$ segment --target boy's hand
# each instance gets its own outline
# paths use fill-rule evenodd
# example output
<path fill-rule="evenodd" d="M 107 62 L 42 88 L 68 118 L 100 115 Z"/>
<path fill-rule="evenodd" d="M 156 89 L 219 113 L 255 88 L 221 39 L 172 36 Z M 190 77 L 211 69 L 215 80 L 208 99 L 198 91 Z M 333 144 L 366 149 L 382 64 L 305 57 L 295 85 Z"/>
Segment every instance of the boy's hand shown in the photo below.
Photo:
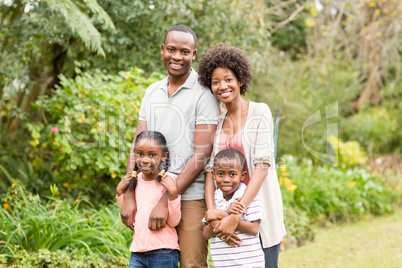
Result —
<path fill-rule="evenodd" d="M 169 199 L 170 201 L 175 200 L 178 196 L 178 192 L 177 188 L 176 177 L 175 176 L 170 174 L 171 173 L 165 173 L 162 178 L 161 182 L 160 183 L 166 190 L 169 194 Z"/>
<path fill-rule="evenodd" d="M 205 213 L 205 220 L 208 222 L 216 220 L 220 220 L 224 218 L 229 215 L 229 214 L 222 210 L 218 209 L 208 209 Z"/>
<path fill-rule="evenodd" d="M 121 180 L 116 188 L 117 193 L 118 195 L 122 195 L 125 191 L 129 185 L 132 179 L 131 175 L 132 175 L 131 171 L 130 173 L 126 174 Z"/>
<path fill-rule="evenodd" d="M 229 208 L 228 208 L 226 212 L 229 214 L 238 214 L 242 215 L 245 211 L 245 205 L 241 203 L 240 204 L 241 198 L 241 196 L 237 201 L 233 202 Z"/>

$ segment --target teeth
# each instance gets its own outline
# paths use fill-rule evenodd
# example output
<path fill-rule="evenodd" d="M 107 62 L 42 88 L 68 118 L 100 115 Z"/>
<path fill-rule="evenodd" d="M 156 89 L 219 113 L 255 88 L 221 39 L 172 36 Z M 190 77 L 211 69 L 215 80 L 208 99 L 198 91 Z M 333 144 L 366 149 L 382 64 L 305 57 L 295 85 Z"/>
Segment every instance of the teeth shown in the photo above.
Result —
<path fill-rule="evenodd" d="M 177 65 L 172 63 L 171 65 L 174 67 L 181 67 L 181 65 Z"/>
<path fill-rule="evenodd" d="M 220 94 L 222 95 L 220 96 L 225 97 L 229 96 L 231 92 L 225 92 Z"/>

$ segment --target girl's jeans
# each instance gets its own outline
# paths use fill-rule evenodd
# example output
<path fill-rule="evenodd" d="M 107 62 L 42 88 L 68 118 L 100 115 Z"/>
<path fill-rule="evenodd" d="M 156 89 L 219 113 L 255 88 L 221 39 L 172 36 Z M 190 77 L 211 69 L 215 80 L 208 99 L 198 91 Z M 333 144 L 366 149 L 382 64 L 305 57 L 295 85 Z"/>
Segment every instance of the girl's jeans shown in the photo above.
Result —
<path fill-rule="evenodd" d="M 179 251 L 170 249 L 157 249 L 159 250 L 154 250 L 146 252 L 132 252 L 129 265 L 129 268 L 177 268 L 179 260 Z"/>

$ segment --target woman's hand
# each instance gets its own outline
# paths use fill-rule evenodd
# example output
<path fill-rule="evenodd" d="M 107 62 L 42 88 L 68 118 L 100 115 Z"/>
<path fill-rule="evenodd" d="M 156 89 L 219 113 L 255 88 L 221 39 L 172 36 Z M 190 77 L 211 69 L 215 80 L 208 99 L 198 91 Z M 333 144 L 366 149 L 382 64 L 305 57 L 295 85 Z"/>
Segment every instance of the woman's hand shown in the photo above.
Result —
<path fill-rule="evenodd" d="M 242 215 L 245 211 L 246 208 L 244 204 L 240 203 L 241 199 L 241 196 L 237 201 L 233 202 L 229 208 L 228 208 L 226 212 L 229 214 L 238 214 Z"/>

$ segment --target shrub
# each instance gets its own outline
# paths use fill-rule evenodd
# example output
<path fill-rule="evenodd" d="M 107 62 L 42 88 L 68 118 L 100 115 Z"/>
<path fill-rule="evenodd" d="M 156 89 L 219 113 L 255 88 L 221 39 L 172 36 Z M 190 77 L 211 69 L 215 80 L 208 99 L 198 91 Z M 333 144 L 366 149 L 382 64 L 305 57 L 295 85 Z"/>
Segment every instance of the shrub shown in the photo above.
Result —
<path fill-rule="evenodd" d="M 335 152 L 338 156 L 339 165 L 344 168 L 349 168 L 358 165 L 366 164 L 368 159 L 364 150 L 360 147 L 359 143 L 355 141 L 351 141 L 343 142 L 339 139 L 331 135 L 328 139 L 329 143 Z"/>
<path fill-rule="evenodd" d="M 352 116 L 344 120 L 341 124 L 340 133 L 343 138 L 350 140 L 358 140 L 370 154 L 376 154 L 381 153 L 385 154 L 390 153 L 401 153 L 401 145 L 402 135 L 400 130 L 399 132 L 398 123 L 400 126 L 400 109 L 391 108 L 389 109 L 382 107 L 380 108 L 366 108 L 358 114 Z"/>
<path fill-rule="evenodd" d="M 161 78 L 161 74 L 153 74 L 148 78 L 144 78 L 142 69 L 134 68 L 127 72 L 121 72 L 117 75 L 108 74 L 104 71 L 99 70 L 83 73 L 79 69 L 75 70 L 79 75 L 73 79 L 68 79 L 60 75 L 61 85 L 54 91 L 51 97 L 43 97 L 36 101 L 34 105 L 44 111 L 42 115 L 46 124 L 39 124 L 29 123 L 25 125 L 31 134 L 32 139 L 30 143 L 32 147 L 28 151 L 28 157 L 33 166 L 38 169 L 43 166 L 50 166 L 54 175 L 58 177 L 59 186 L 63 185 L 65 191 L 75 195 L 80 191 L 84 194 L 98 200 L 110 199 L 112 195 L 111 189 L 117 182 L 109 179 L 119 177 L 125 174 L 127 158 L 138 120 L 138 114 L 141 100 L 147 86 Z"/>
<path fill-rule="evenodd" d="M 380 177 L 372 174 L 369 170 L 361 168 L 345 169 L 336 168 L 329 166 L 322 166 L 314 168 L 311 160 L 304 159 L 300 161 L 296 158 L 291 156 L 284 156 L 282 160 L 279 173 L 279 178 L 281 186 L 284 205 L 286 207 L 296 208 L 306 212 L 310 221 L 320 224 L 324 224 L 349 221 L 355 220 L 368 215 L 379 215 L 393 212 L 392 204 L 396 199 L 396 195 L 392 190 L 385 187 Z"/>
<path fill-rule="evenodd" d="M 26 256 L 20 254 L 21 251 L 33 252 L 38 256 L 46 256 L 47 252 L 52 252 L 52 257 L 54 252 L 64 251 L 76 256 L 88 255 L 88 258 L 107 260 L 117 257 L 129 257 L 129 245 L 132 239 L 132 232 L 122 224 L 116 211 L 120 211 L 117 204 L 110 205 L 99 210 L 91 208 L 80 209 L 81 200 L 77 199 L 73 204 L 50 197 L 44 206 L 41 202 L 39 196 L 28 193 L 20 182 L 15 182 L 2 200 L 3 204 L 0 208 L 0 221 L 1 225 L 0 240 L 0 253 L 3 257 L 2 262 L 10 263 L 17 256 L 21 256 L 21 261 L 26 261 Z M 61 263 L 73 261 L 63 254 L 60 258 Z M 57 187 L 53 185 L 52 190 L 54 196 L 57 192 Z M 51 261 L 45 258 L 45 262 L 57 263 L 57 259 Z"/>

